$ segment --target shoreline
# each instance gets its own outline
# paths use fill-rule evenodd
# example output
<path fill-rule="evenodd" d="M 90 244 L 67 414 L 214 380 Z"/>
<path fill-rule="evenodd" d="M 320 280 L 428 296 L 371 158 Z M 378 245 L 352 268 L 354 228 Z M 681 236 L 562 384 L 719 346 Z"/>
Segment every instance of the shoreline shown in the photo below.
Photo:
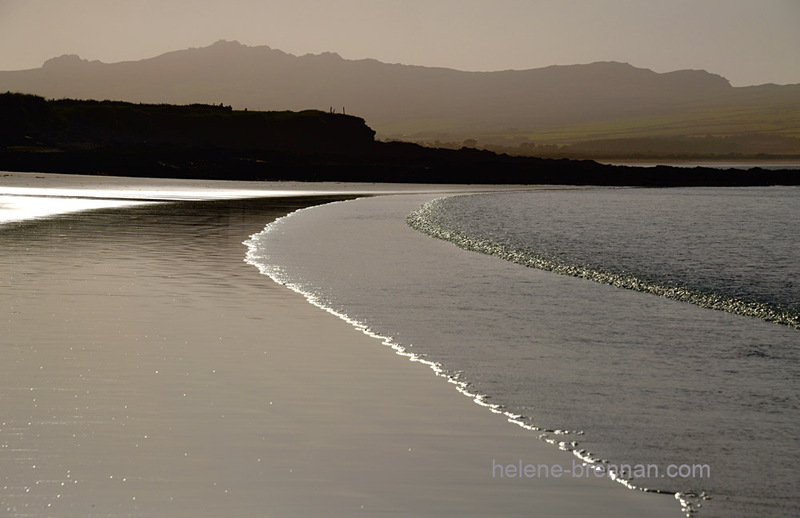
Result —
<path fill-rule="evenodd" d="M 599 163 L 614 166 L 625 166 L 649 168 L 653 167 L 666 166 L 680 168 L 707 168 L 747 170 L 752 169 L 775 170 L 795 170 L 800 169 L 800 157 L 791 157 L 737 158 L 733 157 L 727 158 L 669 158 L 655 157 L 623 158 L 600 158 L 592 159 Z"/>
<path fill-rule="evenodd" d="M 150 516 L 261 516 L 273 511 L 288 516 L 349 516 L 357 512 L 391 512 L 403 516 L 484 515 L 527 516 L 533 511 L 560 516 L 678 516 L 681 508 L 672 497 L 643 494 L 600 479 L 496 479 L 492 461 L 569 465 L 573 458 L 464 398 L 450 385 L 342 321 L 321 311 L 243 262 L 246 250 L 241 243 L 272 219 L 321 199 L 238 200 L 161 204 L 77 214 L 0 229 L 12 281 L 2 300 L 13 307 L 3 355 L 0 395 L 7 407 L 0 439 L 12 453 L 2 457 L 3 504 L 15 514 L 81 516 L 144 514 Z"/>
<path fill-rule="evenodd" d="M 263 198 L 275 198 L 334 195 L 363 196 L 404 193 L 455 192 L 480 192 L 519 189 L 523 186 L 493 186 L 406 184 L 277 181 L 195 180 L 49 173 L 0 171 L 0 223 L 22 222 L 88 210 L 165 202 Z"/>

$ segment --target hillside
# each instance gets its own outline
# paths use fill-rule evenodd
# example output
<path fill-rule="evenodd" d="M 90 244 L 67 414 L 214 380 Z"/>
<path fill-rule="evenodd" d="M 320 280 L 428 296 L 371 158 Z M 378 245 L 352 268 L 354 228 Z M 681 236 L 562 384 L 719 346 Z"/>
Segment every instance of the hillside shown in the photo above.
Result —
<path fill-rule="evenodd" d="M 516 71 L 472 72 L 384 63 L 373 60 L 346 60 L 335 54 L 295 56 L 265 46 L 251 47 L 222 40 L 210 46 L 172 52 L 140 61 L 108 64 L 83 60 L 76 56 L 64 56 L 47 61 L 40 69 L 0 73 L 0 90 L 31 93 L 51 98 L 106 99 L 151 103 L 231 105 L 234 109 L 267 110 L 343 109 L 363 117 L 381 138 L 398 138 L 411 141 L 461 141 L 470 138 L 482 143 L 570 145 L 586 141 L 629 138 L 680 138 L 717 137 L 766 142 L 765 152 L 800 153 L 800 85 L 766 85 L 742 88 L 732 87 L 724 78 L 704 71 L 688 70 L 661 74 L 620 63 L 611 62 Z"/>
<path fill-rule="evenodd" d="M 373 131 L 358 117 L 314 110 L 273 112 L 234 110 L 229 106 L 140 104 L 112 101 L 48 100 L 34 95 L 5 93 L 0 95 L 0 170 L 207 179 L 340 181 L 440 183 L 644 185 L 749 185 L 800 184 L 800 171 L 688 169 L 663 167 L 650 169 L 605 166 L 592 161 L 558 160 L 511 156 L 465 148 L 455 150 L 427 148 L 411 143 L 375 141 Z"/>
<path fill-rule="evenodd" d="M 116 101 L 79 101 L 67 99 L 48 101 L 37 95 L 0 93 L 0 114 L 4 123 L 0 127 L 0 146 L 37 149 L 55 148 L 63 150 L 95 149 L 112 146 L 136 146 L 182 148 L 208 148 L 224 151 L 257 150 L 304 153 L 357 152 L 372 146 L 375 132 L 358 117 L 307 110 L 299 112 L 276 112 L 234 111 L 231 106 L 194 104 L 185 106 L 136 104 Z"/>

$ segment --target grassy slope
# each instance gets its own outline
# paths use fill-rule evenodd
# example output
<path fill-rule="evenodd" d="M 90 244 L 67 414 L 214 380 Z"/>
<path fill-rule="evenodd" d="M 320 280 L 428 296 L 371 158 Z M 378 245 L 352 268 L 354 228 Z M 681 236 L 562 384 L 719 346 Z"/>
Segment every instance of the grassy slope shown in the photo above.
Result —
<path fill-rule="evenodd" d="M 465 130 L 456 120 L 444 119 L 411 120 L 393 125 L 382 130 L 402 135 L 408 140 L 422 142 L 437 140 L 452 140 L 458 142 L 468 138 L 475 138 L 481 143 L 494 143 L 531 141 L 537 144 L 566 146 L 591 141 L 621 139 L 658 139 L 722 137 L 741 143 L 741 147 L 756 153 L 800 155 L 800 101 L 794 87 L 774 87 L 773 92 L 742 89 L 717 100 L 689 101 L 671 109 L 634 116 L 601 119 L 570 124 L 541 125 L 534 128 L 523 127 L 498 129 L 489 131 Z"/>

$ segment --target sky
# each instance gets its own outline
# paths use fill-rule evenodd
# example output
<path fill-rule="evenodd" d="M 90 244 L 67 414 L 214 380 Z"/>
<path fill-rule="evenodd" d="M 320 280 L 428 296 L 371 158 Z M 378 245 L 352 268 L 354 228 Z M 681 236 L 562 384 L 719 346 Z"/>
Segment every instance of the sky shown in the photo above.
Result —
<path fill-rule="evenodd" d="M 661 72 L 685 69 L 703 69 L 725 76 L 735 86 L 771 83 L 800 84 L 800 0 L 0 0 L 0 70 L 36 69 L 47 59 L 65 54 L 76 54 L 85 59 L 112 62 L 143 59 L 174 50 L 207 46 L 222 38 L 253 46 L 266 45 L 297 55 L 332 51 L 347 59 L 373 58 L 386 62 L 482 71 L 534 68 L 614 60 Z"/>

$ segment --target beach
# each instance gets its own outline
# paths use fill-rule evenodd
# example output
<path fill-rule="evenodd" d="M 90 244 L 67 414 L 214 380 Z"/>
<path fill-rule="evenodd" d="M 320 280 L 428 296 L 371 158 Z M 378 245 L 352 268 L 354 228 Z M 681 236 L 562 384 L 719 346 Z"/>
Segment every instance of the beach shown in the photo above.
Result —
<path fill-rule="evenodd" d="M 308 303 L 303 296 L 277 284 L 244 260 L 247 249 L 242 243 L 274 219 L 302 207 L 359 196 L 411 192 L 473 191 L 473 187 L 303 185 L 293 184 L 265 187 L 201 182 L 157 181 L 14 174 L 0 179 L 9 189 L 24 188 L 26 197 L 47 197 L 47 189 L 114 189 L 112 199 L 130 206 L 101 208 L 0 224 L 3 326 L 0 354 L 0 506 L 8 516 L 341 516 L 389 514 L 396 516 L 680 516 L 680 507 L 673 496 L 632 491 L 603 477 L 566 475 L 522 476 L 527 464 L 573 469 L 577 458 L 537 439 L 537 435 L 478 405 L 420 362 L 413 362 L 339 318 Z M 8 191 L 21 204 L 20 191 Z"/>

